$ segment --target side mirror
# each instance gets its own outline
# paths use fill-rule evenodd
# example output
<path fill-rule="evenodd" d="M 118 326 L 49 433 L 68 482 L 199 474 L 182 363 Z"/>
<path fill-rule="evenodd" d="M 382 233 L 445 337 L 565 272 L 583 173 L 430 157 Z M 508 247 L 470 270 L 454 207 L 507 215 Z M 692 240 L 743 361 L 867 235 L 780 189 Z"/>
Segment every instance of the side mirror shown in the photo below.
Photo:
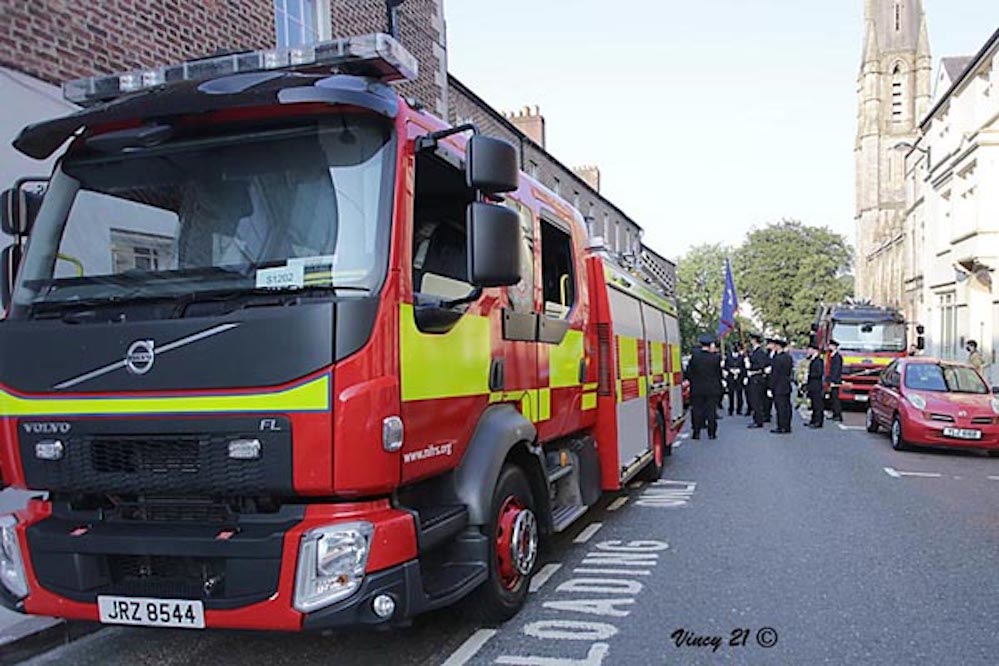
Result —
<path fill-rule="evenodd" d="M 991 389 L 992 394 L 997 395 L 999 395 L 999 386 L 992 386 Z"/>
<path fill-rule="evenodd" d="M 34 179 L 21 179 L 15 186 L 0 193 L 0 228 L 5 233 L 12 236 L 23 236 L 28 234 L 41 205 L 44 194 L 27 190 L 22 186 L 30 182 L 45 182 Z"/>
<path fill-rule="evenodd" d="M 520 282 L 520 249 L 521 235 L 519 215 L 508 207 L 473 201 L 467 208 L 466 218 L 468 242 L 468 275 L 470 283 L 478 287 L 494 287 L 515 285 Z"/>
<path fill-rule="evenodd" d="M 7 246 L 0 253 L 0 286 L 0 305 L 2 305 L 3 310 L 8 311 L 11 303 L 11 299 L 16 279 L 17 271 L 21 260 L 22 250 L 21 246 L 15 243 Z"/>
<path fill-rule="evenodd" d="M 466 150 L 466 185 L 485 194 L 494 194 L 513 191 L 519 187 L 519 168 L 516 148 L 503 140 L 487 136 L 475 135 L 469 140 Z"/>
<path fill-rule="evenodd" d="M 926 345 L 925 339 L 922 335 L 918 335 L 916 342 L 916 346 L 918 350 L 924 350 Z"/>

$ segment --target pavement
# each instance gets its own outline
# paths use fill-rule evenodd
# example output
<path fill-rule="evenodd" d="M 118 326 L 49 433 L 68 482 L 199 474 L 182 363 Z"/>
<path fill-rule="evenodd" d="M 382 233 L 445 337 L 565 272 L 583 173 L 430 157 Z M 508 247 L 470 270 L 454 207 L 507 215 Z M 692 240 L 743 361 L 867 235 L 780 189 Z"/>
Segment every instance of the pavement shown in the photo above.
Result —
<path fill-rule="evenodd" d="M 468 620 L 460 607 L 418 618 L 411 628 L 389 632 L 351 631 L 298 635 L 109 628 L 33 659 L 32 664 L 161 664 L 216 663 L 280 665 L 310 663 L 407 664 L 632 664 L 935 663 L 994 664 L 999 608 L 995 570 L 999 564 L 999 460 L 968 454 L 892 451 L 886 435 L 872 435 L 863 430 L 863 414 L 858 412 L 819 431 L 806 430 L 797 414 L 792 436 L 745 429 L 745 417 L 724 417 L 718 441 L 682 439 L 658 483 L 633 485 L 606 498 L 546 551 L 525 611 L 501 627 L 479 627 Z"/>

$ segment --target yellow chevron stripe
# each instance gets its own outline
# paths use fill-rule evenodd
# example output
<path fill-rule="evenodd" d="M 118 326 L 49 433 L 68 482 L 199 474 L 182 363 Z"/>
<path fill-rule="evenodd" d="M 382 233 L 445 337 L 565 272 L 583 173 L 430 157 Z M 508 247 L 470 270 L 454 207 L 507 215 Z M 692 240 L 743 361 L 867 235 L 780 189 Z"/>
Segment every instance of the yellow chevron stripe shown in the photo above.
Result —
<path fill-rule="evenodd" d="M 149 397 L 97 397 L 93 398 L 69 397 L 36 398 L 20 396 L 0 390 L 0 415 L 17 417 L 158 414 L 202 414 L 206 413 L 326 411 L 330 409 L 330 376 L 324 375 L 307 383 L 284 390 L 234 394 Z"/>

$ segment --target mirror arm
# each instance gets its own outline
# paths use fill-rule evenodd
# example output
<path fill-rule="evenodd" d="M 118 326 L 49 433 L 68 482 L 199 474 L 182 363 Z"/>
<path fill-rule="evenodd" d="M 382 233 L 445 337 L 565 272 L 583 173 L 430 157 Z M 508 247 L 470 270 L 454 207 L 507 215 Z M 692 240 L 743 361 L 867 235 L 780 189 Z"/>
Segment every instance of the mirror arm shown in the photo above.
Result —
<path fill-rule="evenodd" d="M 417 153 L 427 150 L 433 150 L 437 148 L 439 140 L 454 135 L 469 131 L 474 135 L 479 134 L 479 128 L 471 122 L 455 127 L 437 131 L 418 137 L 415 143 L 415 148 Z"/>

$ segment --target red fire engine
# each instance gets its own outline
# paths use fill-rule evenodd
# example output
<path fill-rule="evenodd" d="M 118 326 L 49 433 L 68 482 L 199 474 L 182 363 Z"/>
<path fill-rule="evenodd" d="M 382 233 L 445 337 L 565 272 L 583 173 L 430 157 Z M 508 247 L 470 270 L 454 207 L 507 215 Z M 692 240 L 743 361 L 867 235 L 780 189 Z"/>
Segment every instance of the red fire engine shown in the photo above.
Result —
<path fill-rule="evenodd" d="M 852 301 L 844 304 L 820 306 L 813 329 L 814 335 L 820 348 L 824 350 L 832 339 L 839 343 L 843 362 L 842 384 L 839 390 L 839 395 L 844 404 L 866 404 L 871 390 L 876 383 L 882 370 L 895 359 L 907 355 L 907 326 L 904 316 L 896 309 L 877 306 L 865 301 Z M 917 326 L 917 347 L 923 349 L 922 326 Z M 826 389 L 828 392 L 829 359 L 826 355 Z"/>
<path fill-rule="evenodd" d="M 4 195 L 3 226 L 17 241 L 3 253 L 7 318 L 0 325 L 0 463 L 6 485 L 48 492 L 14 515 L 1 516 L 0 601 L 19 612 L 131 625 L 297 630 L 350 625 L 392 625 L 467 597 L 488 620 L 509 619 L 524 602 L 541 539 L 567 528 L 608 492 L 636 477 L 657 478 L 683 419 L 679 335 L 674 304 L 636 269 L 589 245 L 580 212 L 522 173 L 511 145 L 479 134 L 473 126 L 450 127 L 398 95 L 386 82 L 415 75 L 416 61 L 389 36 L 373 34 L 298 48 L 220 56 L 173 66 L 69 82 L 63 89 L 82 111 L 25 128 L 14 145 L 32 158 L 46 158 L 68 142 L 37 208 L 23 190 Z"/>

